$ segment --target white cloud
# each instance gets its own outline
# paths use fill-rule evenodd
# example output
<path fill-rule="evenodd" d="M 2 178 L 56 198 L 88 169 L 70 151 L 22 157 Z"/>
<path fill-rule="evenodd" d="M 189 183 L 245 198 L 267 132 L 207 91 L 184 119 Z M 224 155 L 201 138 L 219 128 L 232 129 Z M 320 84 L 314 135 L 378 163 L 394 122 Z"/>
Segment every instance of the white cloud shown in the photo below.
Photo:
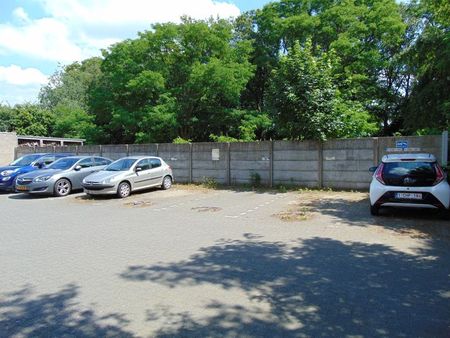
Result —
<path fill-rule="evenodd" d="M 13 14 L 13 16 L 19 20 L 20 21 L 28 22 L 29 21 L 29 17 L 28 15 L 22 7 L 17 7 L 19 8 L 14 9 Z"/>
<path fill-rule="evenodd" d="M 36 68 L 22 68 L 16 65 L 12 65 L 7 67 L 4 66 L 0 66 L 0 82 L 4 82 L 8 84 L 20 86 L 41 85 L 47 83 L 48 77 Z"/>
<path fill-rule="evenodd" d="M 36 68 L 22 68 L 16 65 L 12 65 L 8 66 L 0 66 L 0 103 L 13 105 L 26 102 L 35 102 L 42 85 L 47 83 L 48 77 Z"/>
<path fill-rule="evenodd" d="M 21 7 L 17 7 L 12 13 L 12 22 L 0 23 L 0 55 L 10 58 L 17 56 L 67 64 L 74 61 L 80 61 L 88 57 L 100 55 L 100 49 L 126 38 L 134 38 L 138 31 L 148 30 L 152 24 L 159 22 L 179 22 L 181 16 L 185 15 L 198 19 L 206 19 L 210 17 L 217 17 L 226 18 L 239 16 L 240 12 L 236 6 L 223 0 L 65 0 L 35 0 L 43 9 L 46 15 L 40 18 L 34 18 Z M 46 82 L 46 76 L 36 69 L 28 68 L 23 69 L 17 66 L 4 67 L 0 67 L 0 101 L 6 101 L 13 104 L 36 98 L 41 84 Z"/>
<path fill-rule="evenodd" d="M 98 0 L 94 1 L 80 0 L 39 0 L 48 17 L 32 20 L 22 7 L 15 8 L 13 15 L 19 22 L 15 24 L 10 23 L 0 24 L 0 53 L 15 53 L 51 61 L 67 63 L 81 60 L 88 57 L 100 54 L 100 49 L 125 38 L 136 36 L 136 31 L 149 29 L 151 24 L 158 22 L 179 22 L 181 15 L 187 15 L 197 19 L 205 19 L 212 16 L 225 18 L 238 16 L 240 12 L 236 6 L 223 1 L 203 0 L 166 0 L 158 1 L 136 0 Z"/>
<path fill-rule="evenodd" d="M 0 104 L 7 104 L 11 105 L 20 104 L 26 102 L 36 102 L 40 89 L 40 85 L 34 84 L 29 85 L 25 86 L 20 86 L 9 84 L 4 82 L 0 82 Z"/>
<path fill-rule="evenodd" d="M 52 18 L 44 18 L 36 20 L 32 20 L 25 22 L 18 26 L 10 24 L 0 24 L 0 48 L 4 52 L 12 53 L 39 58 L 52 61 L 69 62 L 79 60 L 84 56 L 82 51 L 75 41 L 71 40 L 71 35 L 67 26 L 60 21 Z"/>
<path fill-rule="evenodd" d="M 189 1 L 183 0 L 113 0 L 40 0 L 44 8 L 52 17 L 63 18 L 68 21 L 76 21 L 85 23 L 98 25 L 107 24 L 121 25 L 141 23 L 147 24 L 158 22 L 178 22 L 181 15 L 187 15 L 197 19 L 203 19 L 212 16 L 219 16 L 223 18 L 234 17 L 240 15 L 240 10 L 234 5 L 223 1 L 203 0 L 193 0 Z"/>

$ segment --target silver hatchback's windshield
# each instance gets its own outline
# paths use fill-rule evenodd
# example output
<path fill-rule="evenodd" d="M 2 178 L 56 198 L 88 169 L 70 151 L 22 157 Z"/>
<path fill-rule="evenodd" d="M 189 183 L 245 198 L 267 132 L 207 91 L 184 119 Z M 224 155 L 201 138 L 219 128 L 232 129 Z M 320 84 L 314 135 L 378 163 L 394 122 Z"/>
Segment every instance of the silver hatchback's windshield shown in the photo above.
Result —
<path fill-rule="evenodd" d="M 19 158 L 14 161 L 9 165 L 13 166 L 27 166 L 39 158 L 43 156 L 41 155 L 26 155 L 24 156 Z"/>
<path fill-rule="evenodd" d="M 45 168 L 48 169 L 58 169 L 63 170 L 71 168 L 76 162 L 80 160 L 79 158 L 63 158 L 54 162 Z"/>
<path fill-rule="evenodd" d="M 138 159 L 122 159 L 117 161 L 116 161 L 111 164 L 104 169 L 106 171 L 126 171 L 130 169 L 137 160 Z"/>

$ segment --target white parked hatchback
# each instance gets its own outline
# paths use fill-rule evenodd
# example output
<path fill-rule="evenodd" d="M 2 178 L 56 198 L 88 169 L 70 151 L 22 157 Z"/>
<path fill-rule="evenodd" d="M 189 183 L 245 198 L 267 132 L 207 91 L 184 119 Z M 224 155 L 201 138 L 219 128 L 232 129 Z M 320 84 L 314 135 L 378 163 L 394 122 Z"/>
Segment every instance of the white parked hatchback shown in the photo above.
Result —
<path fill-rule="evenodd" d="M 370 171 L 374 172 L 372 181 L 370 187 L 370 210 L 372 215 L 378 215 L 380 207 L 403 207 L 426 208 L 438 209 L 442 210 L 447 219 L 449 215 L 450 201 L 450 186 L 446 179 L 446 174 L 437 162 L 435 156 L 428 154 L 413 154 L 404 153 L 400 154 L 392 154 L 384 156 L 379 166 L 371 168 Z"/>

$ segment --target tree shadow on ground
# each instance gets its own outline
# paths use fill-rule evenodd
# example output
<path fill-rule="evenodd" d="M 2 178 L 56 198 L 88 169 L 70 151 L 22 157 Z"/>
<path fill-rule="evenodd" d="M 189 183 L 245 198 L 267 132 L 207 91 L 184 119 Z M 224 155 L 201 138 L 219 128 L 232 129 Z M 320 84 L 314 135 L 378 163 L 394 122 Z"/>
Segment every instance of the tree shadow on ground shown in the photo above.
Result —
<path fill-rule="evenodd" d="M 34 296 L 32 287 L 26 287 L 16 292 L 0 296 L 0 337 L 15 337 L 19 336 L 34 337 L 132 337 L 133 335 L 122 328 L 129 322 L 122 315 L 114 314 L 99 317 L 91 310 L 78 310 L 75 299 L 78 293 L 78 287 L 74 285 L 68 285 L 58 292 Z"/>
<path fill-rule="evenodd" d="M 309 211 L 336 218 L 338 222 L 343 222 L 351 225 L 362 226 L 366 226 L 375 225 L 401 233 L 406 233 L 413 237 L 428 238 L 438 238 L 450 240 L 450 222 L 442 219 L 442 215 L 438 210 L 409 208 L 381 208 L 379 216 L 371 216 L 369 209 L 370 202 L 368 198 L 353 201 L 343 198 L 325 198 L 306 202 L 300 205 L 306 207 Z"/>
<path fill-rule="evenodd" d="M 448 250 L 428 249 L 415 256 L 398 252 L 387 246 L 378 244 L 348 243 L 322 238 L 297 241 L 294 247 L 275 242 L 247 241 L 227 241 L 204 249 L 189 259 L 178 263 L 130 267 L 121 276 L 127 280 L 158 283 L 173 288 L 213 284 L 228 290 L 238 289 L 245 292 L 251 301 L 251 306 L 231 305 L 223 300 L 212 300 L 205 309 L 214 311 L 215 315 L 201 318 L 194 316 L 189 308 L 180 313 L 173 313 L 168 309 L 153 308 L 148 310 L 148 321 L 164 318 L 169 325 L 158 332 L 157 336 L 164 337 L 180 336 L 189 337 L 234 337 L 238 336 L 255 337 L 294 337 L 311 336 L 316 337 L 371 336 L 391 337 L 430 336 L 437 337 L 448 336 L 450 329 L 450 286 L 448 277 L 450 272 L 450 256 Z"/>

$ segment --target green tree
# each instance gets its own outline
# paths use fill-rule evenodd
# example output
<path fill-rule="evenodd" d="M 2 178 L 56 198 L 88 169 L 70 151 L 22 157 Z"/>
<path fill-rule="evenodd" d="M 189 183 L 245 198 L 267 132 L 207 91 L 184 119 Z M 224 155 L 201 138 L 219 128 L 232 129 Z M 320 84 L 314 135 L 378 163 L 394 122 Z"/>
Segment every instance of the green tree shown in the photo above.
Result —
<path fill-rule="evenodd" d="M 318 0 L 283 0 L 267 4 L 263 9 L 246 13 L 239 19 L 238 32 L 253 41 L 254 49 L 252 60 L 257 67 L 255 75 L 250 82 L 244 97 L 243 105 L 263 110 L 266 104 L 263 98 L 269 98 L 267 94 L 271 71 L 278 65 L 280 55 L 284 54 L 298 41 L 302 43 L 311 38 L 313 45 L 320 45 L 323 51 L 333 50 L 340 59 L 340 68 L 335 70 L 340 74 L 341 79 L 337 84 L 340 92 L 351 100 L 357 101 L 379 121 L 384 133 L 392 133 L 394 128 L 398 128 L 397 121 L 404 101 L 402 97 L 404 93 L 404 74 L 400 71 L 404 64 L 398 62 L 397 54 L 402 48 L 406 26 L 402 19 L 400 6 L 393 0 L 344 0 L 340 1 Z"/>
<path fill-rule="evenodd" d="M 52 134 L 55 121 L 55 115 L 50 111 L 45 109 L 38 105 L 32 104 L 26 103 L 28 104 L 15 105 L 13 109 L 13 125 L 14 131 L 21 135 L 42 136 L 51 136 Z"/>
<path fill-rule="evenodd" d="M 13 111 L 11 107 L 7 105 L 4 105 L 0 104 L 0 132 L 9 132 L 13 131 L 14 127 L 13 122 L 14 122 Z"/>
<path fill-rule="evenodd" d="M 81 138 L 86 139 L 89 144 L 94 138 L 95 140 L 96 128 L 94 122 L 94 117 L 77 105 L 69 106 L 70 105 L 58 104 L 53 110 L 55 117 L 55 122 L 52 135 L 58 137 Z"/>
<path fill-rule="evenodd" d="M 64 137 L 68 137 L 85 138 L 89 143 L 99 139 L 100 131 L 96 131 L 94 122 L 95 118 L 90 112 L 89 98 L 91 86 L 100 78 L 101 73 L 100 68 L 102 60 L 96 57 L 87 59 L 81 62 L 75 62 L 69 65 L 59 68 L 50 78 L 49 82 L 40 89 L 39 100 L 42 107 L 51 111 L 54 115 L 55 119 L 55 123 L 53 136 Z"/>
<path fill-rule="evenodd" d="M 411 51 L 411 67 L 414 71 L 415 79 L 408 107 L 404 115 L 406 130 L 423 132 L 427 129 L 431 131 L 450 129 L 450 30 L 449 7 L 448 2 L 436 0 L 426 0 L 419 8 L 421 21 L 425 24 L 420 28 L 421 33 Z"/>
<path fill-rule="evenodd" d="M 233 34 L 233 24 L 225 20 L 198 21 L 183 17 L 181 24 L 158 24 L 153 26 L 153 30 L 141 33 L 137 39 L 124 41 L 113 46 L 105 52 L 101 79 L 91 91 L 91 107 L 96 116 L 96 122 L 108 136 L 107 141 L 115 143 L 127 142 L 170 141 L 176 136 L 196 141 L 207 140 L 210 133 L 226 132 L 228 127 L 224 122 L 230 109 L 239 107 L 241 94 L 253 73 L 253 68 L 248 59 L 251 51 L 250 41 L 237 40 Z"/>
<path fill-rule="evenodd" d="M 39 95 L 39 103 L 45 108 L 51 110 L 58 106 L 66 105 L 79 107 L 85 111 L 89 111 L 89 89 L 93 82 L 99 78 L 101 73 L 100 68 L 102 62 L 101 58 L 93 57 L 80 62 L 75 62 L 66 66 L 60 66 L 58 70 L 51 76 L 48 83 L 41 88 Z"/>
<path fill-rule="evenodd" d="M 337 80 L 334 76 L 334 70 L 339 67 L 339 60 L 333 51 L 327 52 L 319 52 L 317 48 L 313 47 L 311 40 L 307 40 L 303 49 L 298 41 L 290 50 L 287 55 L 282 57 L 278 69 L 274 71 L 271 98 L 276 123 L 281 135 L 290 139 L 316 139 L 323 140 L 334 137 L 366 136 L 374 131 L 375 125 L 369 122 L 369 116 L 366 111 L 341 95 L 337 87 Z"/>

